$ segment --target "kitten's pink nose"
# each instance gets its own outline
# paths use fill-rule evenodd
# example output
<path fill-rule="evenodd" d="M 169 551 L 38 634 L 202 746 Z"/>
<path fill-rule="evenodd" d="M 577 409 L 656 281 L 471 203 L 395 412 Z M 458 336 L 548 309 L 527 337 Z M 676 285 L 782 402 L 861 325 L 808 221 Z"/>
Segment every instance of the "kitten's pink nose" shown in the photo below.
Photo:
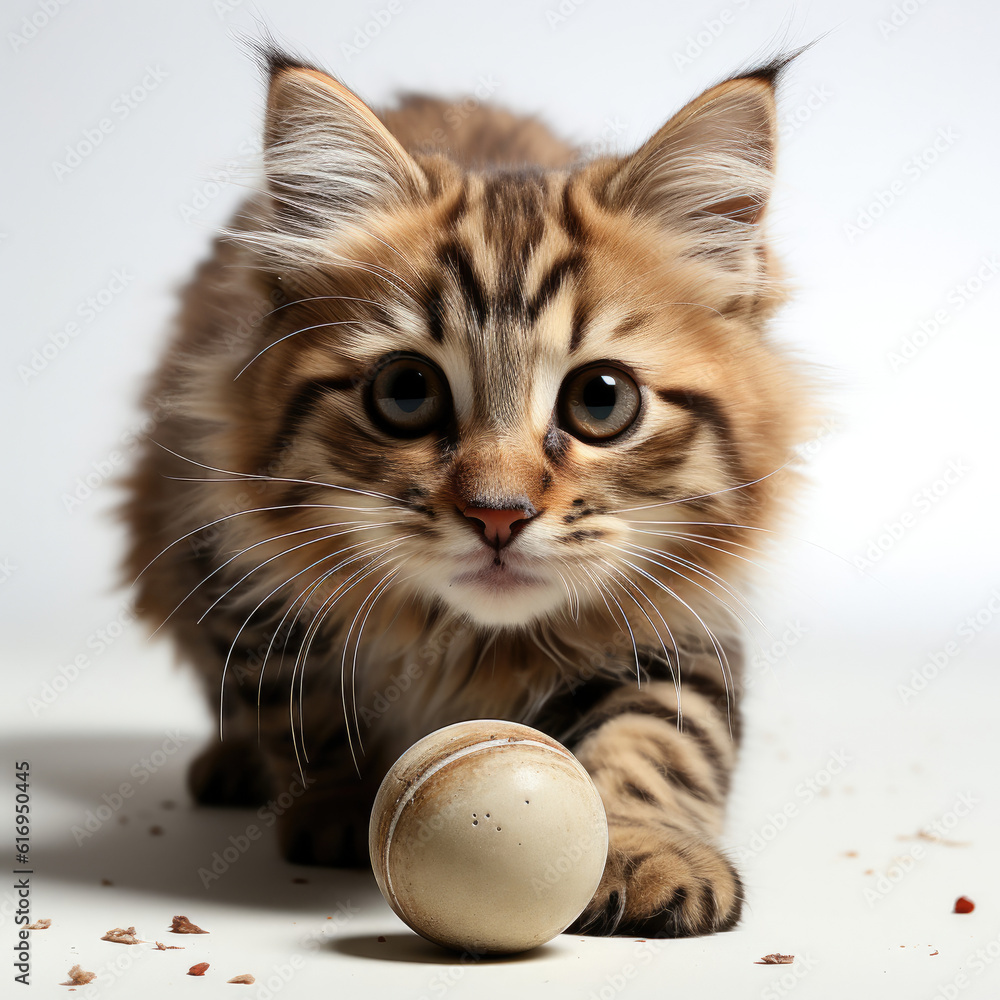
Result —
<path fill-rule="evenodd" d="M 537 512 L 529 505 L 521 508 L 504 508 L 466 507 L 462 513 L 470 520 L 471 526 L 478 531 L 488 544 L 498 549 L 506 546 L 528 521 L 537 516 Z"/>

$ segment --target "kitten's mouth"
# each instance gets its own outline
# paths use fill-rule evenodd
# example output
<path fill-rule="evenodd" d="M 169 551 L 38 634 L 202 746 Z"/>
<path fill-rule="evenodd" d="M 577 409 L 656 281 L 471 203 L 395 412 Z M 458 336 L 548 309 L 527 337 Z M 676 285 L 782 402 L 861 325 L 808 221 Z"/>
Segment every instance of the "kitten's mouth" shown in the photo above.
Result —
<path fill-rule="evenodd" d="M 459 584 L 479 586 L 495 591 L 510 591 L 546 583 L 547 582 L 522 570 L 512 567 L 509 563 L 496 558 L 487 566 L 464 573 L 455 578 L 453 582 Z"/>

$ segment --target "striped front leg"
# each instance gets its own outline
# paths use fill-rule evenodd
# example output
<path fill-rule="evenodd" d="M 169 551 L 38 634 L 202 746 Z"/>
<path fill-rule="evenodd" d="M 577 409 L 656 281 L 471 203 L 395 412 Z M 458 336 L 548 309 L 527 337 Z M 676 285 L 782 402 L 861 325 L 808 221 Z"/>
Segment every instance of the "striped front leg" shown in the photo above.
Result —
<path fill-rule="evenodd" d="M 609 825 L 609 855 L 604 875 L 596 895 L 571 930 L 586 933 L 670 937 L 704 934 L 731 928 L 739 919 L 742 903 L 742 886 L 736 870 L 713 840 L 721 830 L 725 800 L 736 752 L 724 690 L 706 677 L 694 677 L 682 685 L 682 723 L 679 729 L 677 696 L 672 682 L 659 680 L 618 688 L 598 702 L 571 732 L 571 748 L 589 771 L 603 798 Z"/>

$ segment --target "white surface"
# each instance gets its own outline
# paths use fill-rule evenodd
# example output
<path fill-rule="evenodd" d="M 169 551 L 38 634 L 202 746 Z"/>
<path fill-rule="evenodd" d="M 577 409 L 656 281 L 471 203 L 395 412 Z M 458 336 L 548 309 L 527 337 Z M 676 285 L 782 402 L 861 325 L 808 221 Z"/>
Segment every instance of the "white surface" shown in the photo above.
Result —
<path fill-rule="evenodd" d="M 3 116 L 5 191 L 0 263 L 7 284 L 0 379 L 7 485 L 0 500 L 0 589 L 5 687 L 0 709 L 6 761 L 32 760 L 36 874 L 32 914 L 55 922 L 34 937 L 34 993 L 55 993 L 74 961 L 99 972 L 110 959 L 131 964 L 96 993 L 129 997 L 240 989 L 209 985 L 250 970 L 262 981 L 302 955 L 286 996 L 640 996 L 994 996 L 1000 986 L 1000 887 L 997 880 L 997 587 L 997 252 L 997 7 L 990 3 L 824 2 L 565 3 L 566 20 L 548 24 L 557 0 L 474 5 L 453 0 L 407 1 L 362 52 L 343 53 L 381 2 L 69 3 L 22 45 L 10 37 L 43 8 L 40 0 L 13 0 L 4 9 Z M 204 889 L 196 874 L 254 815 L 193 811 L 182 798 L 182 768 L 210 723 L 191 682 L 130 624 L 114 580 L 121 539 L 107 512 L 116 498 L 108 477 L 128 460 L 141 380 L 154 364 L 179 284 L 241 194 L 234 165 L 250 162 L 263 95 L 256 72 L 229 34 L 258 17 L 376 103 L 400 89 L 483 93 L 519 109 L 534 110 L 580 141 L 632 147 L 692 95 L 754 57 L 828 33 L 790 72 L 782 96 L 785 139 L 773 223 L 798 294 L 779 321 L 778 334 L 825 371 L 841 429 L 809 446 L 814 487 L 803 499 L 783 558 L 764 579 L 775 588 L 760 607 L 773 635 L 761 637 L 742 768 L 736 784 L 727 841 L 737 855 L 784 808 L 795 814 L 774 841 L 744 862 L 749 910 L 735 933 L 661 945 L 565 938 L 523 962 L 442 965 L 439 953 L 412 943 L 365 876 L 307 871 L 308 885 L 294 885 L 269 836 L 257 842 L 219 881 Z M 109 822 L 77 848 L 70 830 L 176 729 L 192 736 L 121 810 L 130 823 Z M 97 940 L 109 927 L 135 924 L 142 937 L 162 940 L 172 914 L 183 912 L 212 931 L 179 951 L 152 954 Z M 968 847 L 896 839 L 950 815 L 966 792 L 979 800 L 950 836 Z M 52 166 L 105 117 L 112 127 L 91 154 L 60 180 Z M 864 895 L 903 853 L 926 852 L 892 891 L 869 907 Z M 35 378 L 17 371 L 73 320 L 79 330 Z M 808 800 L 808 782 L 839 752 L 852 758 L 825 795 Z M 892 202 L 859 236 L 845 230 L 885 191 Z M 922 338 L 938 311 L 939 332 L 894 369 L 892 354 Z M 752 966 L 753 960 L 773 950 L 797 954 L 793 967 Z M 690 38 L 709 29 L 708 41 L 689 65 L 677 66 Z M 916 671 L 935 675 L 914 698 L 899 694 Z M 95 473 L 93 493 L 73 504 L 76 479 Z M 959 893 L 977 900 L 973 915 L 949 914 Z M 88 322 L 86 300 L 108 288 L 108 303 Z M 197 985 L 182 973 L 198 959 L 213 965 Z M 5 913 L 0 942 L 9 956 L 14 924 Z M 337 941 L 309 951 L 304 942 L 316 931 Z M 348 900 L 362 912 L 328 922 Z M 853 565 L 875 545 L 865 577 Z"/>

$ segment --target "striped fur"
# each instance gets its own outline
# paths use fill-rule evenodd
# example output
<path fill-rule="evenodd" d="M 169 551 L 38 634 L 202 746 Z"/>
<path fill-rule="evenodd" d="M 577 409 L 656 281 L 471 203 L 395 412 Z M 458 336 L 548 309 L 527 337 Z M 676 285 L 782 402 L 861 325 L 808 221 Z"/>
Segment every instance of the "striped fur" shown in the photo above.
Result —
<path fill-rule="evenodd" d="M 366 859 L 367 809 L 384 771 L 401 751 L 428 731 L 469 717 L 503 717 L 539 726 L 574 749 L 605 797 L 612 849 L 600 891 L 576 925 L 581 931 L 669 936 L 705 933 L 734 925 L 741 909 L 740 879 L 717 843 L 739 732 L 741 584 L 793 481 L 787 465 L 808 413 L 802 372 L 766 338 L 765 326 L 784 292 L 762 229 L 774 157 L 776 64 L 720 84 L 687 106 L 634 155 L 585 162 L 537 122 L 479 106 L 435 150 L 431 125 L 449 120 L 447 104 L 417 97 L 380 119 L 343 86 L 318 70 L 275 55 L 265 131 L 265 185 L 240 211 L 184 293 L 176 333 L 147 394 L 158 423 L 130 482 L 128 569 L 149 622 L 165 626 L 203 679 L 224 736 L 197 760 L 189 780 L 199 801 L 248 803 L 305 779 L 306 790 L 280 819 L 281 848 L 295 861 L 337 865 Z M 387 433 L 372 413 L 368 387 L 388 358 L 416 353 L 438 367 L 449 387 L 447 419 L 434 432 L 403 439 Z M 639 385 L 639 415 L 618 438 L 589 444 L 568 427 L 557 400 L 568 375 L 594 362 L 613 362 Z M 467 507 L 517 508 L 537 513 L 503 551 L 486 548 L 461 512 Z"/>

